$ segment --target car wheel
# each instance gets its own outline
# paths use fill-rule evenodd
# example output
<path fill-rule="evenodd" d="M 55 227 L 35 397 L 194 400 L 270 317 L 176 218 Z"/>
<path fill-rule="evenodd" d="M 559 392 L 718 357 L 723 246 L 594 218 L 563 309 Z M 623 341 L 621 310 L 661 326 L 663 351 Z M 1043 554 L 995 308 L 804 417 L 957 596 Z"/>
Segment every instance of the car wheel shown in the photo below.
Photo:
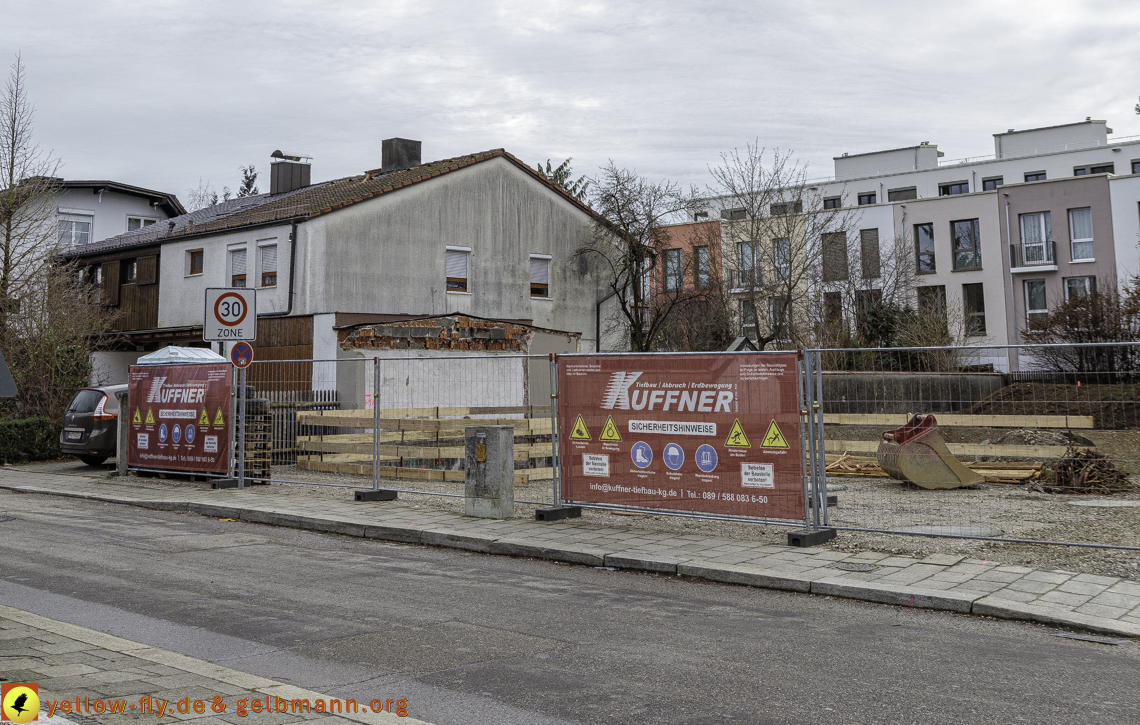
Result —
<path fill-rule="evenodd" d="M 107 460 L 107 456 L 85 455 L 78 456 L 81 461 L 88 465 L 96 466 L 101 464 Z"/>

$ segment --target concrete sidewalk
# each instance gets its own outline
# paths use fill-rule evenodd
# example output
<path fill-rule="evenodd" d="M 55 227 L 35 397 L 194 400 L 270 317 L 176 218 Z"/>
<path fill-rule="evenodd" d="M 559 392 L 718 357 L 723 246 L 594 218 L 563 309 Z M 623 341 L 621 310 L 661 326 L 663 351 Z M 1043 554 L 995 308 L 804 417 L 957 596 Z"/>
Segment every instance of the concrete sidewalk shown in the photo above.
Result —
<path fill-rule="evenodd" d="M 307 690 L 5 606 L 0 606 L 0 652 L 6 681 L 38 683 L 42 719 L 48 716 L 84 723 L 94 721 L 108 725 L 126 725 L 148 720 L 194 721 L 195 725 L 231 725 L 267 719 L 276 725 L 381 725 L 427 723 L 410 716 L 398 717 L 395 695 L 381 701 L 382 712 L 371 712 L 371 703 L 359 703 L 355 713 L 342 701 Z M 319 700 L 321 710 L 336 708 L 340 713 L 312 712 Z M 414 703 L 404 703 L 406 716 L 414 713 Z M 186 712 L 179 712 L 178 702 L 187 697 Z M 293 701 L 303 700 L 309 712 L 299 702 L 294 712 Z"/>
<path fill-rule="evenodd" d="M 263 487 L 240 490 L 214 490 L 168 486 L 139 479 L 116 480 L 20 471 L 0 468 L 0 488 L 22 492 L 65 496 L 369 538 L 456 548 L 492 554 L 534 557 L 593 566 L 606 566 L 695 577 L 721 582 L 1044 623 L 1114 635 L 1140 637 L 1140 583 L 1116 578 L 1061 571 L 1041 571 L 952 555 L 934 554 L 923 559 L 866 552 L 851 555 L 831 550 L 812 550 L 628 528 L 605 527 L 574 520 L 545 523 L 522 519 L 496 520 L 470 518 L 457 513 L 384 504 L 312 498 Z"/>

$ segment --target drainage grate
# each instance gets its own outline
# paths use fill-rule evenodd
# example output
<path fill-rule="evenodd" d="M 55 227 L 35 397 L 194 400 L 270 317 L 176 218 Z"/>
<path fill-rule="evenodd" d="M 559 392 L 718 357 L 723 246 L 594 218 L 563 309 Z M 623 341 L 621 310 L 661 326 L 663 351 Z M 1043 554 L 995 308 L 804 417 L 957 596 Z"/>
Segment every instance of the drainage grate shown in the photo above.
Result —
<path fill-rule="evenodd" d="M 870 572 L 875 570 L 879 567 L 871 564 L 851 563 L 837 563 L 833 567 L 844 571 L 863 572 Z"/>

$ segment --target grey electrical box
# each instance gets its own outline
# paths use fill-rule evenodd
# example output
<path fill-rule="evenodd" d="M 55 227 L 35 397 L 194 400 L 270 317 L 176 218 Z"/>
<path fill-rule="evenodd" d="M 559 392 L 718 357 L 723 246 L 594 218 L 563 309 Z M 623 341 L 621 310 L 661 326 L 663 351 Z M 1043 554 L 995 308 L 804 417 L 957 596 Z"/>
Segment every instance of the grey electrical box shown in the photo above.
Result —
<path fill-rule="evenodd" d="M 465 514 L 472 516 L 503 519 L 514 517 L 514 428 L 510 426 L 478 426 L 465 428 Z"/>

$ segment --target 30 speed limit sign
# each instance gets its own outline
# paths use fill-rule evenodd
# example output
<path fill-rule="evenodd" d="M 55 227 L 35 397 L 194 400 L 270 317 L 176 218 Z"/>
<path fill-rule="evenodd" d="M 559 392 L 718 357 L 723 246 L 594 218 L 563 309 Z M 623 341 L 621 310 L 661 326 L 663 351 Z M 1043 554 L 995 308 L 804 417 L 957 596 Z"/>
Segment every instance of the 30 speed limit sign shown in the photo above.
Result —
<path fill-rule="evenodd" d="M 205 310 L 203 336 L 204 341 L 252 341 L 256 339 L 256 290 L 240 288 L 207 288 L 205 298 Z"/>

